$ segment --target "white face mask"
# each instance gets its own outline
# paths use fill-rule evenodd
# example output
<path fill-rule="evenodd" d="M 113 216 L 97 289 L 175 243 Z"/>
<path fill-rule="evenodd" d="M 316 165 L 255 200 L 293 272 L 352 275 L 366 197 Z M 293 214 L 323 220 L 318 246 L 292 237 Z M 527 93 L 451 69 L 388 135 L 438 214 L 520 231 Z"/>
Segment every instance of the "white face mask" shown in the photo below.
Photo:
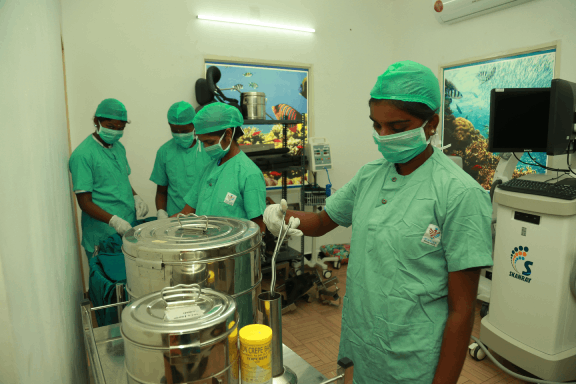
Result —
<path fill-rule="evenodd" d="M 399 133 L 381 136 L 375 131 L 373 131 L 373 139 L 379 150 L 387 161 L 397 164 L 402 164 L 409 161 L 424 151 L 430 142 L 430 139 L 426 139 L 424 128 L 429 121 L 425 121 L 421 127 Z"/>

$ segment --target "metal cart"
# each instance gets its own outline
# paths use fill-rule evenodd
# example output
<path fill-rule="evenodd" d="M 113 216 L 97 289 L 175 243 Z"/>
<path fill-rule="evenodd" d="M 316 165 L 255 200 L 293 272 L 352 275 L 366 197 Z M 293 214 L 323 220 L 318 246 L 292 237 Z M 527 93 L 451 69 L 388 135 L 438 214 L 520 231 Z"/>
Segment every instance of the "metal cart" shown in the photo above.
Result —
<path fill-rule="evenodd" d="M 92 308 L 89 300 L 83 300 L 81 307 L 81 313 L 86 353 L 89 359 L 90 373 L 90 383 L 97 384 L 127 384 L 127 375 L 124 363 L 124 342 L 120 333 L 120 323 L 102 327 L 92 328 L 92 311 L 108 308 L 116 306 L 120 309 L 129 302 L 124 302 L 100 307 Z M 299 384 L 318 384 L 327 381 L 325 377 L 289 348 L 283 345 L 284 364 L 292 369 L 297 375 Z"/>

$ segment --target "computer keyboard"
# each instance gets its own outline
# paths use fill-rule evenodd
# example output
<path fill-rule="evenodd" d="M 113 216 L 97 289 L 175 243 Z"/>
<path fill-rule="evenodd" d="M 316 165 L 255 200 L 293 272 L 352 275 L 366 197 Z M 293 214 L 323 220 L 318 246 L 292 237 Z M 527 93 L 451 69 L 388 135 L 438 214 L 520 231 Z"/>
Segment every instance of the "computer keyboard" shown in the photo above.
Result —
<path fill-rule="evenodd" d="M 569 200 L 576 200 L 576 187 L 568 185 L 524 180 L 518 179 L 513 179 L 498 186 L 500 188 L 507 191 L 543 196 L 560 199 Z"/>

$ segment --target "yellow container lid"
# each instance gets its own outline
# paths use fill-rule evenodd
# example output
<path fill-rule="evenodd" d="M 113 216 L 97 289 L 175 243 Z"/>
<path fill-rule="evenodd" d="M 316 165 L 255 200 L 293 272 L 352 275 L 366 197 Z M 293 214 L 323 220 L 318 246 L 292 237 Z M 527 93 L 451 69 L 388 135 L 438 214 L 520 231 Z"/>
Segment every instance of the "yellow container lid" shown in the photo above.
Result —
<path fill-rule="evenodd" d="M 241 344 L 246 345 L 258 345 L 267 343 L 271 342 L 272 338 L 272 329 L 266 325 L 256 324 L 250 324 L 252 325 L 247 325 L 242 328 L 239 333 L 240 339 Z"/>

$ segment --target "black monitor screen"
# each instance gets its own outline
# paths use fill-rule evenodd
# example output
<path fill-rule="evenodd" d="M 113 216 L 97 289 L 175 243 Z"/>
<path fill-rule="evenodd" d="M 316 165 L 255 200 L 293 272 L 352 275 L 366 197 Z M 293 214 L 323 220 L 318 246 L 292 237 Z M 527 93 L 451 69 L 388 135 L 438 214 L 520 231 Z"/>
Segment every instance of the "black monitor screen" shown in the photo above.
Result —
<path fill-rule="evenodd" d="M 540 89 L 494 89 L 491 93 L 491 105 L 489 135 L 489 152 L 521 152 L 525 151 L 540 152 L 545 152 L 547 148 L 548 128 L 550 104 L 550 87 Z"/>

